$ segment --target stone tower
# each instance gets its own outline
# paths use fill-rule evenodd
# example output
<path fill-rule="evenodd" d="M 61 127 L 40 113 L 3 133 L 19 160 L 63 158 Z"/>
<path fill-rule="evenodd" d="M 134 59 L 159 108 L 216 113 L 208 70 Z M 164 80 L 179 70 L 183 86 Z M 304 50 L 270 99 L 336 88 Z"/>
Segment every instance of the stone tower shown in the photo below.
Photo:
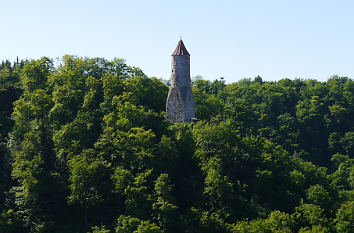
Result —
<path fill-rule="evenodd" d="M 170 87 L 167 99 L 166 106 L 166 120 L 173 122 L 190 122 L 195 116 L 195 107 L 193 95 L 191 86 L 190 69 L 190 55 L 186 49 L 182 40 L 180 40 L 175 50 L 172 54 L 172 70 L 171 74 Z"/>

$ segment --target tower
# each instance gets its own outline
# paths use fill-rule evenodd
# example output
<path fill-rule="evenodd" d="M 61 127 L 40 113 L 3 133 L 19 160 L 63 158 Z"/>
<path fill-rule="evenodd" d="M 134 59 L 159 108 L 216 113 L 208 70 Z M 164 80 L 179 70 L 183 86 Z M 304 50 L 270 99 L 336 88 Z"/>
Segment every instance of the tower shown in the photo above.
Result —
<path fill-rule="evenodd" d="M 167 99 L 166 106 L 166 120 L 173 122 L 190 122 L 195 116 L 195 107 L 193 95 L 191 86 L 190 69 L 190 55 L 186 49 L 182 39 L 178 43 L 178 44 L 175 50 L 172 54 L 171 74 L 170 87 Z"/>

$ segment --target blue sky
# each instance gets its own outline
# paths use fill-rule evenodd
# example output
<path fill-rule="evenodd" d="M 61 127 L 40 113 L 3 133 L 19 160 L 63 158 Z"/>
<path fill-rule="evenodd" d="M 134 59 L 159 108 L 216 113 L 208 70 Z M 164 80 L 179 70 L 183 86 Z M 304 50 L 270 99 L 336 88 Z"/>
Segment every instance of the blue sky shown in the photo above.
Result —
<path fill-rule="evenodd" d="M 210 81 L 223 76 L 228 83 L 242 78 L 260 76 L 265 80 L 278 80 L 284 78 L 312 78 L 324 81 L 334 74 L 354 78 L 354 1 L 329 0 L 236 0 L 232 1 L 222 0 L 215 1 L 181 0 L 177 1 L 157 0 L 144 1 L 130 0 L 121 1 L 105 0 L 63 0 L 59 1 L 29 0 L 0 0 L 0 60 L 20 58 L 37 58 L 44 56 L 54 58 L 69 54 L 81 56 L 113 58 L 117 57 L 126 59 L 127 64 L 141 68 L 147 75 L 168 79 L 170 75 L 170 56 L 176 46 L 181 33 L 187 48 L 191 55 L 191 76 L 201 75 Z"/>

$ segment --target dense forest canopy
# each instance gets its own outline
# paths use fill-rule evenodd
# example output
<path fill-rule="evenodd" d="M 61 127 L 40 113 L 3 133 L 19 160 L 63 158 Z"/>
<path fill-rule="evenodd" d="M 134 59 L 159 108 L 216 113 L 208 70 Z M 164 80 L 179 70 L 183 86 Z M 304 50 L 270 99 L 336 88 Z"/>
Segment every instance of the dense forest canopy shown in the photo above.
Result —
<path fill-rule="evenodd" d="M 83 58 L 65 55 L 58 66 L 49 58 L 11 63 L 6 60 L 0 64 L 0 232 L 102 232 L 131 233 L 226 232 L 354 232 L 354 81 L 350 78 L 334 76 L 323 83 L 315 80 L 285 79 L 267 83 L 258 77 L 227 84 L 222 80 L 209 81 L 198 78 L 192 82 L 198 122 L 189 124 L 165 122 L 164 115 L 168 84 L 156 78 L 148 78 L 140 69 L 126 65 L 122 59 Z"/>

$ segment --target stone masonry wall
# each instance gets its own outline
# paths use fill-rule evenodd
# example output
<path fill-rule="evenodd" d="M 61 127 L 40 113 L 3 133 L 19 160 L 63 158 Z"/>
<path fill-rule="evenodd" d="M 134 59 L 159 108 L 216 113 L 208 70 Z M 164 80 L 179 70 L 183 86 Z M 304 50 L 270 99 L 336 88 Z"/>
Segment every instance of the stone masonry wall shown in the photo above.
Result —
<path fill-rule="evenodd" d="M 171 68 L 172 66 L 171 79 L 171 85 L 168 96 L 166 106 L 166 120 L 174 122 L 190 122 L 191 118 L 195 118 L 195 108 L 193 95 L 191 86 L 190 69 L 190 56 L 186 55 L 176 55 L 172 57 L 172 61 Z"/>

